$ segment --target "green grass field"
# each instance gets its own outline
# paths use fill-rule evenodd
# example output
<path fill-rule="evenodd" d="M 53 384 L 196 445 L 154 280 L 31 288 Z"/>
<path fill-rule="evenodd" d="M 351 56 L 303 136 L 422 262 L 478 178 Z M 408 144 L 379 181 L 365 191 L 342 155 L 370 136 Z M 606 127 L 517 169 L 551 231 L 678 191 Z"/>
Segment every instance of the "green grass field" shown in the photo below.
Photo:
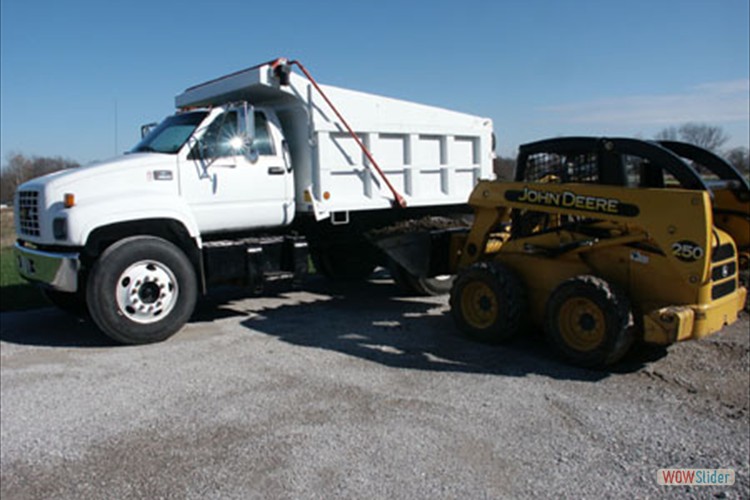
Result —
<path fill-rule="evenodd" d="M 49 306 L 49 304 L 38 289 L 24 281 L 18 274 L 12 248 L 4 248 L 0 250 L 0 311 L 7 311 L 33 309 L 35 308 Z"/>
<path fill-rule="evenodd" d="M 49 306 L 42 294 L 36 287 L 29 284 L 20 277 L 16 269 L 16 263 L 12 247 L 15 237 L 15 232 L 13 226 L 12 213 L 8 211 L 3 211 L 0 216 L 0 311 L 23 310 Z"/>

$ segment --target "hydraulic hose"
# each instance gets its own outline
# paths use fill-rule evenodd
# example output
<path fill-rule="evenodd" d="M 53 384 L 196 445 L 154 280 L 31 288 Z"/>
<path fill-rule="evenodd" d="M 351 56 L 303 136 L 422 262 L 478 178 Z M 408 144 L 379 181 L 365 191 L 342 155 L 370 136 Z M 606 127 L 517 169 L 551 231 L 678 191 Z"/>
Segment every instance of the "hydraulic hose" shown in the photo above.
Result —
<path fill-rule="evenodd" d="M 310 82 L 316 90 L 325 101 L 341 122 L 358 145 L 372 166 L 383 180 L 393 195 L 396 205 L 402 208 L 406 208 L 406 200 L 398 192 L 386 176 L 369 150 L 354 131 L 336 107 L 303 64 L 297 60 L 288 61 L 285 59 L 278 59 L 270 64 L 273 69 L 281 65 L 286 64 L 289 66 L 296 65 Z"/>

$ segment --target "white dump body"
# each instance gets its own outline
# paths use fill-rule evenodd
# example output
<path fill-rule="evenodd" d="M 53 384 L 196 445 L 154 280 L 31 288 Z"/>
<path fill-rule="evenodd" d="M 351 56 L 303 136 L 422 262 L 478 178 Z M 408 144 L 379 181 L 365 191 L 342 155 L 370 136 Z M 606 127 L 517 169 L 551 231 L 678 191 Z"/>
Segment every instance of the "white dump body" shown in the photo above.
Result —
<path fill-rule="evenodd" d="M 176 108 L 207 107 L 242 101 L 274 111 L 278 117 L 289 148 L 294 171 L 296 206 L 297 212 L 315 212 L 318 217 L 325 217 L 332 213 L 393 207 L 394 197 L 330 107 L 306 78 L 291 72 L 289 86 L 281 86 L 269 63 L 192 87 L 176 97 Z M 399 194 L 405 198 L 407 207 L 465 204 L 478 179 L 493 179 L 492 123 L 490 119 L 361 92 L 321 85 L 325 93 L 368 148 L 385 175 Z"/>

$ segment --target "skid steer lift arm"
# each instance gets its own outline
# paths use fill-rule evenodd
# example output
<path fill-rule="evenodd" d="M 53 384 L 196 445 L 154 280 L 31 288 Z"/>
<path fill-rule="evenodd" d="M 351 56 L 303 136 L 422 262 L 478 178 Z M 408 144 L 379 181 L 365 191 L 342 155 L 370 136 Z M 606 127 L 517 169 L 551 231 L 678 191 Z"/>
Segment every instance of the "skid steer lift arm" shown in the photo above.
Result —
<path fill-rule="evenodd" d="M 609 241 L 601 238 L 588 250 L 600 249 L 605 245 L 624 244 L 650 240 L 673 261 L 685 283 L 700 283 L 707 279 L 709 263 L 707 257 L 711 244 L 710 219 L 710 199 L 706 191 L 673 189 L 656 192 L 648 190 L 628 189 L 612 186 L 580 184 L 545 184 L 482 182 L 475 189 L 469 201 L 475 212 L 475 221 L 464 245 L 457 266 L 464 268 L 481 259 L 493 235 L 493 230 L 503 223 L 516 223 L 510 218 L 513 212 L 520 218 L 525 211 L 560 216 L 579 221 L 577 226 L 591 226 L 606 221 L 610 222 Z M 680 241 L 691 241 L 703 251 L 702 257 L 689 262 L 680 261 L 671 248 Z M 557 226 L 547 227 L 544 231 L 562 231 L 572 225 L 559 222 Z M 548 248 L 553 253 L 556 248 Z"/>

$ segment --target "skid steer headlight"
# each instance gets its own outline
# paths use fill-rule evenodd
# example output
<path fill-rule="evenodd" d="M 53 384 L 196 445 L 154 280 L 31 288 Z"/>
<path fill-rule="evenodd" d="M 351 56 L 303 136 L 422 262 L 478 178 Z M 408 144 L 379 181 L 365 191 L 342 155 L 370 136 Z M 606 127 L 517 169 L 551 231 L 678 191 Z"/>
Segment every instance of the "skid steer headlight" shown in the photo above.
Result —
<path fill-rule="evenodd" d="M 55 239 L 60 240 L 64 240 L 67 238 L 68 232 L 67 218 L 63 217 L 58 217 L 53 220 L 53 234 Z"/>

